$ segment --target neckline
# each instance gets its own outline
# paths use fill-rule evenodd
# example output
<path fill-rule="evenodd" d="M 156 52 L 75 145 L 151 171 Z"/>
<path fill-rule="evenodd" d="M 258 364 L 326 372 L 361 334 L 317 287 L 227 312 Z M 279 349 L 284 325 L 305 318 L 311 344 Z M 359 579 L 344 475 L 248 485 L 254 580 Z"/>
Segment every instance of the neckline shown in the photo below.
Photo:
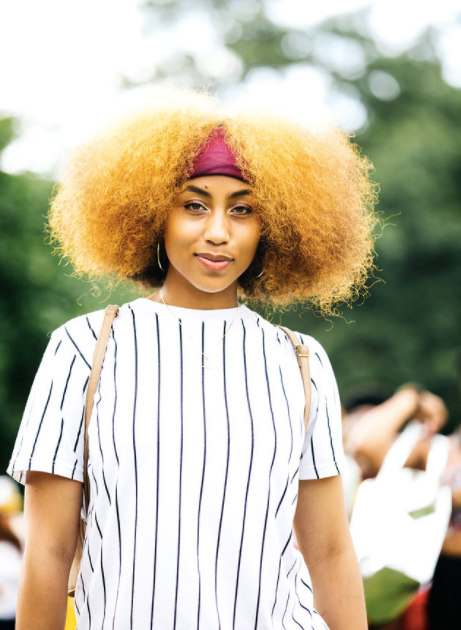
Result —
<path fill-rule="evenodd" d="M 160 315 L 167 317 L 173 320 L 175 316 L 183 321 L 216 322 L 231 321 L 236 317 L 248 318 L 249 316 L 253 316 L 253 312 L 244 305 L 240 303 L 239 307 L 235 307 L 226 309 L 213 309 L 209 310 L 193 309 L 169 305 L 169 308 L 163 304 L 146 298 L 139 298 L 131 304 L 136 304 L 144 309 L 152 312 L 156 312 Z"/>

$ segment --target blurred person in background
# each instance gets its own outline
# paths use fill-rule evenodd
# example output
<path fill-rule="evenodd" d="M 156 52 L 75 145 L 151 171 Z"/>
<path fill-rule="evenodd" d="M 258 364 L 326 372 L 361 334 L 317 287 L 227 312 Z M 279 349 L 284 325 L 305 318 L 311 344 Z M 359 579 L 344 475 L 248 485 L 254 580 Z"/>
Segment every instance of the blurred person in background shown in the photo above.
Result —
<path fill-rule="evenodd" d="M 354 433 L 354 427 L 367 412 L 386 401 L 390 397 L 387 391 L 378 385 L 370 384 L 361 386 L 347 396 L 342 411 L 342 431 L 345 456 L 345 467 L 342 477 L 346 508 L 349 520 L 351 516 L 357 491 L 362 480 L 372 476 L 372 471 L 367 460 L 357 455 L 354 440 L 350 438 Z"/>
<path fill-rule="evenodd" d="M 4 476 L 0 476 L 0 630 L 14 630 L 15 624 L 19 578 L 22 556 L 22 544 L 14 524 L 15 517 L 21 512 L 22 500 L 15 482 Z"/>
<path fill-rule="evenodd" d="M 417 420 L 423 423 L 427 433 L 417 444 L 404 466 L 420 470 L 425 470 L 432 437 L 444 427 L 448 418 L 448 412 L 442 399 L 433 393 L 426 391 L 417 384 L 408 384 L 403 386 L 392 396 L 379 404 L 373 404 L 373 397 L 363 401 L 367 404 L 357 406 L 346 419 L 346 452 L 353 453 L 364 478 L 376 477 L 388 451 L 397 438 L 401 429 L 409 420 Z M 442 483 L 452 486 L 453 510 L 451 522 L 432 581 L 430 588 L 421 590 L 398 621 L 386 626 L 386 630 L 436 630 L 458 626 L 461 620 L 461 434 L 459 429 L 450 438 L 450 453 Z"/>
<path fill-rule="evenodd" d="M 418 443 L 413 452 L 406 462 L 407 467 L 424 471 L 431 442 L 431 437 L 440 431 L 447 421 L 448 413 L 445 405 L 442 399 L 434 394 L 424 390 L 419 385 L 410 383 L 403 386 L 393 395 L 386 400 L 380 400 L 378 395 L 375 401 L 371 398 L 364 404 L 356 405 L 353 411 L 346 419 L 349 424 L 346 434 L 346 444 L 347 452 L 353 454 L 362 471 L 363 478 L 367 479 L 376 476 L 390 448 L 395 441 L 404 425 L 411 420 L 417 420 L 423 423 L 426 428 L 426 434 Z"/>

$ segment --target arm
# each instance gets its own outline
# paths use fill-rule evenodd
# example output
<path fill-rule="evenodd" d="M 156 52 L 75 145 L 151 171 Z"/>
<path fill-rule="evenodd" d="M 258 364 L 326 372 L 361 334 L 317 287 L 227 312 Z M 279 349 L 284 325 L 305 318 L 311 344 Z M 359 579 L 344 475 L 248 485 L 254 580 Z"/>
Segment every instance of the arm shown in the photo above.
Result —
<path fill-rule="evenodd" d="M 26 528 L 25 547 L 19 587 L 16 630 L 64 630 L 66 617 L 68 578 L 76 547 L 79 522 L 79 514 L 82 502 L 82 483 L 52 474 L 36 472 L 27 472 L 25 498 L 25 520 Z"/>
<path fill-rule="evenodd" d="M 420 396 L 418 391 L 412 387 L 406 387 L 397 393 L 385 402 L 372 409 L 363 415 L 351 431 L 350 438 L 355 454 L 359 459 L 364 458 L 375 475 L 379 471 L 385 456 L 397 437 L 398 432 L 405 423 L 416 416 L 418 412 Z"/>
<path fill-rule="evenodd" d="M 427 436 L 418 443 L 406 463 L 407 467 L 424 470 L 431 443 L 431 437 L 443 427 L 447 419 L 448 415 L 445 405 L 439 397 L 427 391 L 420 392 L 411 386 L 406 386 L 385 402 L 364 414 L 351 431 L 350 437 L 358 460 L 364 458 L 370 466 L 373 473 L 377 474 L 388 451 L 398 436 L 398 432 L 409 419 L 416 419 L 425 424 L 427 431 Z"/>
<path fill-rule="evenodd" d="M 366 630 L 367 624 L 362 582 L 357 559 L 350 534 L 344 504 L 341 476 L 336 476 L 318 480 L 301 480 L 299 484 L 298 504 L 294 520 L 294 527 L 298 545 L 307 565 L 313 584 L 315 606 L 332 630 Z"/>

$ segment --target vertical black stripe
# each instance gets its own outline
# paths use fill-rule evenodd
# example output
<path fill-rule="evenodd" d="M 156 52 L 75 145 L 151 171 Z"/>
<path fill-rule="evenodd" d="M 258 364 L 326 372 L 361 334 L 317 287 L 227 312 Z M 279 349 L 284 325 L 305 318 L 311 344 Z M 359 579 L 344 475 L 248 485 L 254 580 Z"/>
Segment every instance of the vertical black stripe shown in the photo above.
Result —
<path fill-rule="evenodd" d="M 104 597 L 103 602 L 103 619 L 101 628 L 103 628 L 105 619 L 106 611 L 106 586 L 104 570 L 103 563 L 103 538 L 101 530 L 98 521 L 96 513 L 95 515 L 95 520 L 97 528 L 100 538 L 100 551 L 101 549 L 100 559 L 101 573 L 103 588 L 103 593 Z"/>
<path fill-rule="evenodd" d="M 97 336 L 90 323 L 88 316 L 86 316 L 86 320 L 89 328 L 95 340 L 97 340 Z"/>
<path fill-rule="evenodd" d="M 297 582 L 298 574 L 299 570 L 302 565 L 302 561 L 299 557 L 300 562 L 298 567 L 295 573 L 294 582 L 296 597 L 298 601 L 298 602 L 301 606 L 297 587 Z M 295 598 L 293 602 L 292 617 L 293 621 L 302 629 L 300 630 L 304 630 L 303 626 L 298 622 L 294 615 L 295 614 L 296 604 L 296 600 Z"/>
<path fill-rule="evenodd" d="M 60 406 L 60 410 L 62 410 L 69 382 L 74 364 L 76 359 L 76 355 L 74 355 L 70 367 L 66 381 L 65 387 L 63 393 L 61 402 Z"/>
<path fill-rule="evenodd" d="M 177 618 L 177 607 L 179 583 L 180 552 L 181 534 L 181 518 L 182 496 L 182 481 L 183 459 L 183 447 L 184 437 L 183 433 L 184 425 L 184 381 L 183 358 L 182 324 L 179 318 L 179 335 L 180 357 L 180 421 L 181 425 L 180 452 L 179 490 L 178 539 L 176 578 L 175 596 L 174 619 L 173 629 L 175 630 Z"/>
<path fill-rule="evenodd" d="M 99 494 L 99 490 L 98 485 L 94 472 L 92 465 L 91 468 L 91 473 L 95 483 L 96 491 L 96 496 L 100 495 Z"/>
<path fill-rule="evenodd" d="M 298 497 L 298 493 L 296 493 L 296 495 L 293 500 L 292 502 L 292 506 L 293 505 Z"/>
<path fill-rule="evenodd" d="M 297 602 L 294 602 L 292 614 L 292 618 L 295 623 L 302 629 L 300 630 L 304 630 L 303 626 L 295 619 L 294 615 L 294 611 L 296 603 Z"/>
<path fill-rule="evenodd" d="M 37 432 L 34 442 L 31 454 L 29 461 L 29 465 L 28 470 L 31 470 L 32 460 L 36 446 L 38 438 L 39 437 L 43 422 L 48 406 L 51 396 L 53 387 L 53 383 L 52 381 L 50 388 L 46 404 L 45 405 Z"/>
<path fill-rule="evenodd" d="M 299 623 L 295 617 L 296 601 L 297 600 L 293 599 L 293 607 L 291 615 L 293 620 L 301 629 L 302 630 L 304 630 L 304 627 Z M 298 597 L 298 602 L 299 600 L 299 595 Z M 296 589 L 296 584 L 295 587 Z"/>
<path fill-rule="evenodd" d="M 31 391 L 28 397 L 32 397 L 31 400 L 28 400 L 26 408 L 29 407 L 29 411 L 28 415 L 27 420 L 24 425 L 24 420 L 21 424 L 20 430 L 21 438 L 19 446 L 15 445 L 12 457 L 14 459 L 12 467 L 12 474 L 14 475 L 17 460 L 20 452 L 22 448 L 24 438 L 27 432 L 27 429 L 29 425 L 31 415 L 34 408 L 35 400 L 38 389 L 38 381 L 37 377 L 35 377 Z M 62 342 L 62 338 L 58 343 L 54 353 L 55 356 Z M 21 481 L 22 479 L 22 471 L 21 473 Z M 14 452 L 16 450 L 16 455 Z"/>
<path fill-rule="evenodd" d="M 289 459 L 289 464 L 291 461 L 292 454 L 293 448 L 293 431 L 291 417 L 289 404 L 284 385 L 282 373 L 281 369 L 279 364 L 279 369 L 281 381 L 282 388 L 286 403 L 289 422 L 290 427 L 291 441 L 291 445 Z"/>
<path fill-rule="evenodd" d="M 251 409 L 251 405 L 249 396 L 247 367 L 246 356 L 246 330 L 243 319 L 241 320 L 243 331 L 243 354 L 244 366 L 245 384 L 247 401 L 251 424 L 251 452 L 248 477 L 245 496 L 243 522 L 238 561 L 238 567 L 237 571 L 235 592 L 233 616 L 233 626 L 235 629 L 235 624 L 237 601 L 239 583 L 241 560 L 242 551 L 245 527 L 249 489 L 252 469 L 254 450 L 254 432 L 253 417 Z"/>
<path fill-rule="evenodd" d="M 200 561 L 200 526 L 201 508 L 205 475 L 206 463 L 206 448 L 207 444 L 206 421 L 205 392 L 205 372 L 204 363 L 202 360 L 202 405 L 203 421 L 204 437 L 203 458 L 202 477 L 200 491 L 198 511 L 197 532 L 197 566 L 199 582 L 198 583 L 199 588 L 198 597 L 197 622 L 197 630 L 199 629 L 200 623 L 201 601 L 201 584 Z M 201 361 L 205 356 L 204 352 L 205 348 L 205 322 L 202 322 L 202 354 Z"/>
<path fill-rule="evenodd" d="M 157 551 L 158 539 L 158 528 L 159 506 L 160 468 L 160 416 L 161 394 L 161 356 L 160 335 L 158 314 L 156 313 L 157 348 L 158 356 L 158 389 L 157 412 L 157 454 L 156 487 L 156 501 L 155 524 L 154 558 L 153 575 L 152 605 L 151 606 L 151 630 L 153 629 L 154 609 L 156 586 Z"/>
<path fill-rule="evenodd" d="M 55 464 L 59 448 L 62 439 L 63 431 L 64 419 L 62 418 L 61 422 L 61 426 L 60 433 L 56 449 L 55 451 L 53 460 L 52 465 L 52 474 L 54 474 L 55 466 Z"/>
<path fill-rule="evenodd" d="M 101 395 L 100 391 L 101 383 L 101 377 L 98 384 L 98 400 L 96 406 L 96 419 L 98 435 L 99 448 L 101 456 L 101 461 L 102 465 L 101 469 L 103 481 L 110 506 L 111 504 L 111 499 L 106 480 L 104 470 L 105 466 L 104 465 L 104 457 L 102 447 L 100 431 L 99 409 L 99 405 L 101 400 Z M 101 373 L 102 376 L 102 370 Z"/>
<path fill-rule="evenodd" d="M 137 336 L 135 316 L 133 310 L 129 307 L 132 315 L 134 347 L 135 370 L 134 379 L 134 391 L 133 414 L 133 432 L 132 430 L 133 444 L 134 470 L 135 474 L 135 502 L 134 535 L 133 558 L 133 566 L 132 589 L 131 600 L 130 623 L 130 628 L 133 629 L 134 596 L 135 587 L 136 565 L 137 537 L 138 505 L 138 481 L 137 462 L 136 441 L 136 437 L 135 433 L 136 425 L 137 393 L 138 385 L 138 355 Z"/>
<path fill-rule="evenodd" d="M 80 577 L 82 585 L 83 594 L 84 598 L 84 603 L 86 599 L 86 594 L 85 587 L 83 579 L 82 573 L 80 573 Z"/>
<path fill-rule="evenodd" d="M 89 593 L 88 596 L 86 603 L 87 603 L 87 607 L 89 618 L 89 623 L 88 630 L 91 630 L 91 613 L 89 603 Z"/>
<path fill-rule="evenodd" d="M 271 615 L 271 619 L 273 616 L 274 610 L 276 605 L 278 593 L 278 588 L 280 575 L 281 569 L 281 557 L 280 555 L 279 563 L 277 580 L 276 584 L 275 597 Z"/>
<path fill-rule="evenodd" d="M 285 552 L 292 537 L 292 531 L 290 531 L 290 534 L 288 539 L 284 547 L 281 555 L 283 556 Z"/>
<path fill-rule="evenodd" d="M 116 597 L 112 622 L 112 628 L 114 629 L 119 595 L 121 575 L 122 565 L 122 542 L 121 531 L 120 514 L 118 496 L 118 485 L 120 465 L 119 460 L 115 437 L 115 420 L 117 405 L 118 394 L 117 389 L 117 356 L 118 350 L 117 341 L 116 341 L 114 332 L 112 329 L 112 334 L 114 341 L 114 405 L 112 417 L 112 436 L 115 456 L 117 464 L 117 472 L 115 486 L 115 500 L 117 523 L 119 558 L 119 573 L 118 577 Z"/>
<path fill-rule="evenodd" d="M 307 611 L 311 618 L 312 618 L 312 614 L 310 610 L 300 602 L 302 601 L 300 600 L 297 586 L 297 582 L 299 570 L 301 567 L 302 563 L 300 563 L 300 568 L 299 566 L 298 570 L 295 575 L 295 590 L 297 595 L 298 601 L 300 605 L 303 609 Z"/>
<path fill-rule="evenodd" d="M 296 558 L 292 566 L 288 572 L 286 576 L 288 578 L 291 572 L 296 564 L 298 560 L 297 558 Z"/>
<path fill-rule="evenodd" d="M 282 625 L 284 629 L 285 630 L 286 630 L 286 627 L 284 623 L 284 618 L 285 618 L 288 607 L 289 600 L 290 596 L 290 592 L 289 591 L 284 613 L 282 619 Z"/>
<path fill-rule="evenodd" d="M 78 461 L 78 459 L 76 459 L 74 465 L 72 473 L 71 479 L 74 479 L 74 476 L 76 468 Z"/>
<path fill-rule="evenodd" d="M 331 447 L 333 459 L 337 473 L 340 474 L 339 468 L 338 468 L 335 456 L 335 452 L 334 450 L 332 437 L 330 423 L 327 400 L 326 402 L 325 400 L 325 404 L 327 419 L 327 421 L 329 433 Z"/>
<path fill-rule="evenodd" d="M 255 630 L 256 630 L 258 623 L 261 590 L 262 574 L 262 568 L 264 551 L 268 516 L 271 493 L 271 477 L 277 450 L 277 434 L 273 409 L 272 404 L 272 399 L 268 372 L 267 365 L 267 361 L 265 345 L 265 333 L 263 328 L 261 328 L 262 338 L 262 346 L 265 370 L 268 398 L 272 422 L 274 434 L 274 451 L 269 472 L 268 485 L 268 494 L 265 519 L 260 559 L 259 580 L 256 614 L 255 619 Z"/>
<path fill-rule="evenodd" d="M 76 451 L 82 430 L 85 414 L 85 408 L 83 408 L 78 432 L 76 440 L 73 449 L 75 453 Z"/>
<path fill-rule="evenodd" d="M 94 568 L 91 556 L 89 545 L 89 543 L 88 542 L 87 549 L 88 553 L 88 557 L 90 565 L 91 570 L 94 574 Z"/>
<path fill-rule="evenodd" d="M 91 365 L 85 358 L 83 354 L 72 337 L 67 329 L 67 327 L 65 327 L 65 331 L 68 337 L 74 346 L 77 350 L 82 359 L 90 370 L 91 370 Z"/>
<path fill-rule="evenodd" d="M 224 510 L 226 495 L 228 477 L 230 453 L 230 426 L 228 405 L 226 375 L 226 327 L 227 323 L 225 320 L 223 330 L 223 390 L 225 406 L 227 426 L 227 453 L 225 477 L 223 495 L 219 525 L 217 542 L 215 568 L 215 590 L 216 606 L 218 615 L 219 629 L 221 629 L 221 621 L 219 612 L 217 579 L 218 571 L 218 562 L 220 543 L 222 525 Z"/>
<path fill-rule="evenodd" d="M 275 516 L 276 518 L 285 495 L 288 487 L 288 479 L 287 477 L 286 485 L 281 498 L 278 505 L 275 514 Z"/>
<path fill-rule="evenodd" d="M 290 482 L 290 486 L 291 484 L 294 480 L 295 479 L 297 474 L 299 470 L 299 465 L 292 477 L 292 478 Z"/>
<path fill-rule="evenodd" d="M 311 440 L 311 451 L 313 462 L 315 473 L 318 480 L 319 478 L 319 476 L 316 465 L 314 449 L 313 442 L 313 435 L 312 433 Z"/>
<path fill-rule="evenodd" d="M 300 579 L 303 585 L 307 587 L 310 592 L 313 593 L 312 589 L 301 577 Z"/>

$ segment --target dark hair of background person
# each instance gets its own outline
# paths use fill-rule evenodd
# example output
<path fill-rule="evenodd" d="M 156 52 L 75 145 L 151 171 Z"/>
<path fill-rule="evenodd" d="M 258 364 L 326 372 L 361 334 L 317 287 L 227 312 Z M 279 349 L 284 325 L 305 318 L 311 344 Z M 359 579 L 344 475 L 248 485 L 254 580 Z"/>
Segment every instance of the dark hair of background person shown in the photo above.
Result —
<path fill-rule="evenodd" d="M 351 390 L 344 398 L 343 406 L 348 414 L 359 407 L 366 406 L 377 406 L 383 403 L 391 397 L 392 393 L 383 385 L 371 383 L 373 384 L 363 384 Z"/>

